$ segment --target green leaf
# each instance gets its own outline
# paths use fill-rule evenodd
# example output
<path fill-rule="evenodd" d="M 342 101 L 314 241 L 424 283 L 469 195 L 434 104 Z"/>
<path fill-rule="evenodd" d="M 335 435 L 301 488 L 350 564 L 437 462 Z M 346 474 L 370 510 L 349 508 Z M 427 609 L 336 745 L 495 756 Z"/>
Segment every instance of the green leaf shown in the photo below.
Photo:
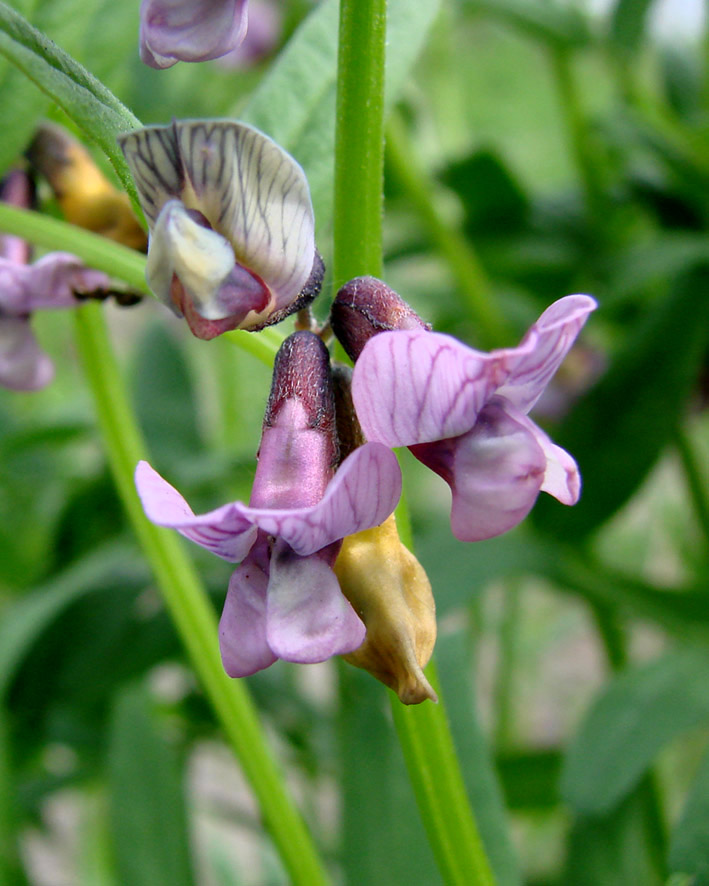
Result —
<path fill-rule="evenodd" d="M 649 834 L 648 807 L 649 789 L 644 783 L 626 799 L 618 808 L 601 817 L 581 818 L 575 822 L 571 832 L 563 882 L 564 886 L 627 886 L 632 883 L 644 886 L 659 886 L 664 881 L 658 870 L 657 848 L 653 844 Z"/>
<path fill-rule="evenodd" d="M 709 751 L 702 760 L 695 776 L 683 810 L 671 836 L 669 858 L 670 871 L 692 875 L 691 886 L 709 886 Z"/>
<path fill-rule="evenodd" d="M 110 91 L 77 62 L 6 4 L 0 2 L 0 52 L 16 65 L 19 69 L 65 111 L 83 131 L 103 149 L 113 165 L 123 185 L 137 204 L 137 196 L 126 164 L 116 142 L 117 134 L 140 127 L 140 123 Z"/>
<path fill-rule="evenodd" d="M 590 30 L 586 19 L 581 10 L 572 4 L 561 3 L 556 0 L 465 0 L 465 6 L 469 9 L 482 12 L 501 19 L 525 32 L 535 39 L 557 46 L 570 48 L 584 46 L 590 42 Z"/>
<path fill-rule="evenodd" d="M 130 549 L 121 546 L 111 545 L 98 550 L 51 581 L 5 607 L 0 625 L 0 698 L 5 694 L 25 656 L 43 631 L 71 604 L 83 596 L 97 589 L 103 589 L 106 577 L 117 582 L 122 574 L 134 581 L 136 574 L 143 574 L 146 568 L 127 553 Z"/>
<path fill-rule="evenodd" d="M 251 98 L 240 116 L 244 120 L 262 130 L 294 155 L 304 168 L 308 177 L 317 221 L 319 228 L 328 224 L 332 214 L 332 185 L 334 173 L 335 94 L 337 59 L 338 7 L 336 0 L 323 0 L 298 30 Z M 395 101 L 420 50 L 438 9 L 440 0 L 419 0 L 415 4 L 405 0 L 390 0 L 388 6 L 387 35 L 386 100 L 389 107 Z"/>
<path fill-rule="evenodd" d="M 536 751 L 504 752 L 496 757 L 495 764 L 504 793 L 506 807 L 512 810 L 534 810 L 557 806 L 559 802 L 558 783 L 562 760 L 561 751 L 554 749 Z"/>
<path fill-rule="evenodd" d="M 633 51 L 637 49 L 642 39 L 646 18 L 654 0 L 617 0 L 611 16 L 611 38 L 616 45 L 627 51 Z"/>
<path fill-rule="evenodd" d="M 709 333 L 709 314 L 706 310 L 706 292 L 709 285 L 709 268 L 702 266 L 680 278 L 668 297 L 652 307 L 643 325 L 626 339 L 625 345 L 600 381 L 571 411 L 560 427 L 553 432 L 554 441 L 572 453 L 578 462 L 584 483 L 580 503 L 569 509 L 542 495 L 531 514 L 535 524 L 546 531 L 569 541 L 580 539 L 603 523 L 631 497 L 672 438 L 674 429 L 682 419 L 690 396 L 696 384 Z"/>
<path fill-rule="evenodd" d="M 671 740 L 696 725 L 709 721 L 709 683 L 706 679 L 709 657 L 707 650 L 687 649 L 667 654 L 648 665 L 629 670 L 613 680 L 591 707 L 568 751 L 563 770 L 561 788 L 563 797 L 578 813 L 592 815 L 606 813 L 622 800 L 639 781 L 662 747 Z"/>
<path fill-rule="evenodd" d="M 137 886 L 190 886 L 194 882 L 189 850 L 190 840 L 187 819 L 181 761 L 175 748 L 167 739 L 151 707 L 150 698 L 141 686 L 131 686 L 120 693 L 116 700 L 111 724 L 108 757 L 108 771 L 111 794 L 111 818 L 115 852 L 120 882 Z"/>

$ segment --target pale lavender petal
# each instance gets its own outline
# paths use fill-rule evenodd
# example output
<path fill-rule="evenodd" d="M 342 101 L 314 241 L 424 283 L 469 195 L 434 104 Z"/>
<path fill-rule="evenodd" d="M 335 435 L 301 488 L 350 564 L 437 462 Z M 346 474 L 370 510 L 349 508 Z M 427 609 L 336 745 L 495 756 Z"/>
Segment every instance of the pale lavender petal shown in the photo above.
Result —
<path fill-rule="evenodd" d="M 283 538 L 300 556 L 307 556 L 346 536 L 380 524 L 393 512 L 401 493 L 401 474 L 395 455 L 382 444 L 369 443 L 357 449 L 345 460 L 328 486 L 324 496 L 318 504 L 312 507 L 274 510 L 239 506 L 241 513 L 253 521 L 267 534 Z"/>
<path fill-rule="evenodd" d="M 510 415 L 502 402 L 493 399 L 482 411 L 475 426 L 470 432 L 455 439 L 411 448 L 415 455 L 443 476 L 451 484 L 452 496 L 451 524 L 453 533 L 461 541 L 477 541 L 493 537 L 511 529 L 528 515 L 543 484 L 546 467 L 546 456 L 527 424 Z"/>
<path fill-rule="evenodd" d="M 140 461 L 136 469 L 135 483 L 147 517 L 158 525 L 176 529 L 184 536 L 230 562 L 238 562 L 244 559 L 253 545 L 258 531 L 252 521 L 241 514 L 239 503 L 228 504 L 201 516 L 196 516 L 182 496 L 145 461 Z"/>
<path fill-rule="evenodd" d="M 266 600 L 268 577 L 250 555 L 232 575 L 219 626 L 219 640 L 223 667 L 230 677 L 247 676 L 272 664 L 277 659 L 266 641 Z"/>
<path fill-rule="evenodd" d="M 450 336 L 421 330 L 384 332 L 376 335 L 367 343 L 356 362 L 353 374 L 352 393 L 357 414 L 366 438 L 392 447 L 417 444 L 457 436 L 471 429 L 480 410 L 494 391 L 506 379 L 505 352 L 495 352 L 489 355 L 469 348 Z"/>
<path fill-rule="evenodd" d="M 110 288 L 110 279 L 106 274 L 85 267 L 77 257 L 64 252 L 54 252 L 46 255 L 32 265 L 22 265 L 0 258 L 0 310 L 5 313 L 23 315 L 38 309 L 67 308 L 77 306 L 76 293 L 82 294 Z"/>
<path fill-rule="evenodd" d="M 527 332 L 518 349 L 506 351 L 509 376 L 496 392 L 524 413 L 529 412 L 541 395 L 575 341 L 588 316 L 597 306 L 596 300 L 586 295 L 570 295 L 556 301 L 547 309 Z"/>
<path fill-rule="evenodd" d="M 543 451 L 547 460 L 545 475 L 541 490 L 551 495 L 565 505 L 575 505 L 579 499 L 581 488 L 581 480 L 577 464 L 571 455 L 564 449 L 553 443 L 546 433 L 527 417 L 516 413 L 517 420 L 526 425 Z"/>
<path fill-rule="evenodd" d="M 220 57 L 238 46 L 245 36 L 247 27 L 246 0 L 143 0 L 140 12 L 140 52 L 142 61 L 155 68 L 167 68 L 179 61 L 197 62 Z"/>
<path fill-rule="evenodd" d="M 272 553 L 267 600 L 267 638 L 269 647 L 278 657 L 292 662 L 307 663 L 320 662 L 336 654 L 343 654 L 353 651 L 364 641 L 366 628 L 341 592 L 337 579 L 330 565 L 317 554 L 306 557 L 297 556 L 281 541 Z"/>
<path fill-rule="evenodd" d="M 54 375 L 54 368 L 51 360 L 40 348 L 26 318 L 0 317 L 0 386 L 19 391 L 31 391 L 43 388 L 51 381 Z"/>

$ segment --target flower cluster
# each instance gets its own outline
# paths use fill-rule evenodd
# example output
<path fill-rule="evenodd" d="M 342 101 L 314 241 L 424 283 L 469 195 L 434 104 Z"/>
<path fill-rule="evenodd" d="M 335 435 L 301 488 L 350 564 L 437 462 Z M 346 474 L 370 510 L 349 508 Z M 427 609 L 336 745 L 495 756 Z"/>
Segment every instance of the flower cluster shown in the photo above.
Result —
<path fill-rule="evenodd" d="M 405 446 L 450 484 L 452 492 L 452 530 L 463 541 L 486 539 L 511 529 L 526 516 L 541 490 L 568 504 L 576 503 L 581 488 L 574 460 L 527 417 L 567 353 L 596 302 L 585 294 L 563 297 L 546 310 L 517 347 L 484 353 L 432 330 L 391 288 L 375 278 L 353 279 L 337 293 L 329 324 L 354 363 L 354 371 L 330 364 L 328 350 L 306 307 L 319 291 L 324 270 L 315 242 L 314 218 L 305 175 L 295 160 L 260 132 L 238 121 L 182 121 L 136 131 L 120 138 L 150 227 L 147 278 L 157 297 L 186 320 L 195 335 L 206 340 L 232 329 L 258 330 L 298 310 L 301 330 L 288 337 L 277 355 L 250 503 L 235 502 L 197 517 L 181 496 L 144 462 L 138 468 L 135 479 L 147 514 L 155 523 L 172 528 L 221 557 L 240 564 L 232 576 L 220 625 L 222 659 L 229 675 L 242 676 L 268 666 L 276 659 L 314 663 L 337 653 L 374 674 L 408 703 L 436 697 L 423 672 L 435 640 L 435 606 L 426 573 L 399 540 L 393 515 L 402 485 L 393 447 Z"/>

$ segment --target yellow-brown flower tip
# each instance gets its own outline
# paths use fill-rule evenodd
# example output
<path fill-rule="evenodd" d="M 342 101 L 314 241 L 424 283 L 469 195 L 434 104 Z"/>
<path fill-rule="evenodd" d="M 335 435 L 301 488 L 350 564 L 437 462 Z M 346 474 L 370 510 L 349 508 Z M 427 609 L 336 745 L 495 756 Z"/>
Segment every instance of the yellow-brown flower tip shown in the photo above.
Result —
<path fill-rule="evenodd" d="M 400 541 L 393 514 L 381 525 L 345 538 L 334 568 L 342 591 L 366 626 L 366 638 L 358 649 L 344 656 L 349 663 L 366 670 L 395 691 L 403 704 L 418 704 L 427 699 L 437 702 L 437 696 L 422 670 L 431 658 L 436 636 L 435 605 L 428 577 L 414 556 Z"/>
<path fill-rule="evenodd" d="M 28 157 L 32 165 L 48 182 L 58 201 L 65 219 L 71 223 L 137 250 L 143 251 L 147 250 L 147 237 L 134 215 L 127 195 L 113 187 L 97 166 L 88 151 L 62 128 L 53 124 L 44 123 L 40 126 L 28 151 Z"/>

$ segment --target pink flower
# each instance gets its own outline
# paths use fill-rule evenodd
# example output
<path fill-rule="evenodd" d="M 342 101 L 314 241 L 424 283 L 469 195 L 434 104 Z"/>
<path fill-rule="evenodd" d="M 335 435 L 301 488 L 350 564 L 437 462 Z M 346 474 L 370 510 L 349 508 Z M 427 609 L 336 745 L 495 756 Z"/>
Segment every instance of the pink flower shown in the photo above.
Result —
<path fill-rule="evenodd" d="M 452 491 L 451 527 L 455 536 L 465 542 L 486 539 L 512 529 L 529 513 L 540 491 L 546 491 L 568 506 L 577 502 L 580 492 L 580 477 L 574 458 L 552 442 L 528 415 L 566 355 L 596 302 L 587 295 L 571 295 L 554 302 L 528 331 L 518 347 L 484 353 L 468 347 L 449 336 L 418 328 L 407 318 L 407 328 L 373 334 L 365 344 L 360 331 L 352 385 L 353 401 L 366 438 L 392 447 L 409 446 L 414 455 L 448 482 Z M 347 310 L 353 310 L 351 294 L 352 282 L 344 300 Z"/>
<path fill-rule="evenodd" d="M 198 62 L 224 56 L 243 42 L 247 29 L 247 11 L 246 0 L 143 0 L 140 10 L 140 54 L 143 62 L 155 68 L 162 69 L 172 66 L 178 61 Z"/>
<path fill-rule="evenodd" d="M 342 594 L 333 567 L 343 537 L 380 524 L 392 513 L 401 492 L 401 478 L 395 456 L 383 445 L 371 442 L 355 450 L 334 472 L 337 455 L 334 408 L 327 349 L 318 337 L 308 332 L 297 332 L 286 340 L 277 357 L 250 504 L 235 502 L 196 517 L 182 497 L 144 461 L 137 466 L 136 484 L 148 517 L 157 524 L 177 529 L 180 533 L 226 560 L 241 563 L 231 578 L 220 625 L 220 645 L 225 670 L 232 676 L 245 676 L 270 665 L 276 658 L 307 663 L 354 651 L 365 639 L 365 626 Z"/>

